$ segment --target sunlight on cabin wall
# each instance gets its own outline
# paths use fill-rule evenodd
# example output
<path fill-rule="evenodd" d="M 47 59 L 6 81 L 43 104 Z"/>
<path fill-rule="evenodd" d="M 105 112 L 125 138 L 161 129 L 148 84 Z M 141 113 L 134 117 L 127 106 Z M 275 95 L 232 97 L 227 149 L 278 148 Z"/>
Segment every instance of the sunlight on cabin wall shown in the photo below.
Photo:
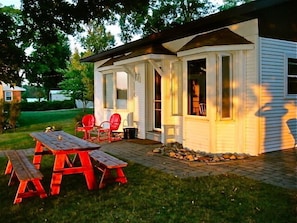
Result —
<path fill-rule="evenodd" d="M 273 97 L 268 85 L 260 87 L 254 87 L 254 92 L 257 97 L 257 94 L 259 99 L 260 105 L 260 109 L 254 114 L 260 118 L 260 123 L 259 130 L 260 134 L 259 143 L 260 148 L 259 153 L 269 152 L 281 149 L 286 149 L 293 148 L 296 144 L 295 140 L 296 134 L 288 125 L 289 120 L 295 121 L 293 124 L 296 128 L 296 113 L 297 109 L 296 104 L 293 100 L 287 100 L 282 96 L 278 96 Z"/>

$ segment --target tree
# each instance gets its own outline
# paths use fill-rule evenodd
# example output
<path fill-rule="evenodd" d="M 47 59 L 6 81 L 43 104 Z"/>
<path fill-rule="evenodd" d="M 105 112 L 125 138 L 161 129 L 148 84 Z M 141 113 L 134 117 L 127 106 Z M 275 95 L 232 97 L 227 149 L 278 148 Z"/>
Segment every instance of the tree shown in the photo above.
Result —
<path fill-rule="evenodd" d="M 58 39 L 55 30 L 60 30 L 68 34 L 73 34 L 76 30 L 80 29 L 80 23 L 87 23 L 95 18 L 99 21 L 104 21 L 114 19 L 114 15 L 124 13 L 128 14 L 134 11 L 138 11 L 141 8 L 148 5 L 148 0 L 138 1 L 140 0 L 105 0 L 97 1 L 75 0 L 70 1 L 66 0 L 53 1 L 51 0 L 22 0 L 23 6 L 23 11 L 25 26 L 29 35 L 34 36 L 41 42 L 48 43 L 49 41 L 54 42 Z"/>
<path fill-rule="evenodd" d="M 220 12 L 221 11 L 226 10 L 239 5 L 253 1 L 254 0 L 224 0 L 223 3 L 223 5 L 219 7 Z"/>
<path fill-rule="evenodd" d="M 87 63 L 81 63 L 80 60 L 82 57 L 89 56 L 92 54 L 97 53 L 110 48 L 115 45 L 115 40 L 111 33 L 106 31 L 105 27 L 97 20 L 93 20 L 89 22 L 86 28 L 87 30 L 87 36 L 82 38 L 81 37 L 82 45 L 88 50 L 80 56 L 77 50 L 75 51 L 71 58 L 70 63 L 64 71 L 63 81 L 59 85 L 64 91 L 74 99 L 78 99 L 82 101 L 85 109 L 88 101 L 93 101 L 94 93 L 94 65 Z"/>
<path fill-rule="evenodd" d="M 57 1 L 47 0 L 22 0 L 22 5 L 21 10 L 17 10 L 10 7 L 0 7 L 0 48 L 1 52 L 0 61 L 0 81 L 19 84 L 23 78 L 19 76 L 19 72 L 25 63 L 26 59 L 25 54 L 25 48 L 31 45 L 37 45 L 47 47 L 51 44 L 55 43 L 60 40 L 59 33 L 73 34 L 77 31 L 81 31 L 80 23 L 87 23 L 95 18 L 101 21 L 112 21 L 117 13 L 137 11 L 141 7 L 148 5 L 148 0 L 121 0 L 117 1 L 111 0 L 92 1 L 78 0 L 61 0 Z"/>
<path fill-rule="evenodd" d="M 22 99 L 33 98 L 37 98 L 40 103 L 41 99 L 46 97 L 46 95 L 45 91 L 43 87 L 37 86 L 23 85 L 22 87 L 26 89 L 26 91 L 22 93 Z"/>
<path fill-rule="evenodd" d="M 67 68 L 63 72 L 63 76 L 64 80 L 59 83 L 59 87 L 68 95 L 75 99 L 81 100 L 83 103 L 83 107 L 85 110 L 88 101 L 93 101 L 94 83 L 93 73 L 93 69 L 94 65 L 89 63 L 80 63 L 81 56 L 79 54 L 77 48 L 75 52 L 71 57 L 70 62 Z M 92 53 L 90 52 L 84 54 L 84 56 L 88 56 Z"/>
<path fill-rule="evenodd" d="M 98 53 L 104 50 L 106 50 L 114 46 L 115 46 L 115 39 L 113 35 L 109 32 L 106 32 L 105 26 L 96 20 L 92 20 L 85 26 L 86 32 L 87 30 L 87 35 L 86 37 L 82 37 L 81 40 L 82 46 L 86 48 L 88 50 L 86 51 L 90 51 L 93 53 Z"/>
<path fill-rule="evenodd" d="M 192 21 L 209 14 L 214 11 L 214 5 L 207 0 L 186 0 L 182 1 L 178 0 L 151 0 L 148 8 L 142 8 L 142 9 L 130 14 L 125 14 L 120 15 L 119 23 L 121 27 L 121 39 L 125 42 L 129 41 L 133 35 L 138 34 L 145 36 L 150 35 L 148 34 L 159 32 L 164 29 L 176 26 L 177 24 L 181 24 Z"/>
<path fill-rule="evenodd" d="M 21 14 L 20 10 L 15 9 L 11 7 L 4 7 L 0 9 L 0 53 L 1 51 L 0 58 L 0 80 L 8 84 L 20 84 L 21 78 L 19 72 L 25 60 L 25 55 L 24 51 L 25 47 L 22 40 L 20 32 L 19 26 L 21 22 Z"/>
<path fill-rule="evenodd" d="M 43 86 L 45 90 L 47 97 L 50 89 L 59 89 L 58 83 L 62 81 L 63 77 L 61 70 L 67 68 L 67 62 L 71 54 L 67 37 L 63 33 L 57 32 L 58 41 L 54 43 L 45 43 L 35 42 L 33 45 L 34 50 L 29 57 L 28 61 L 25 68 L 26 73 L 26 77 L 31 84 L 33 83 L 37 86 Z"/>

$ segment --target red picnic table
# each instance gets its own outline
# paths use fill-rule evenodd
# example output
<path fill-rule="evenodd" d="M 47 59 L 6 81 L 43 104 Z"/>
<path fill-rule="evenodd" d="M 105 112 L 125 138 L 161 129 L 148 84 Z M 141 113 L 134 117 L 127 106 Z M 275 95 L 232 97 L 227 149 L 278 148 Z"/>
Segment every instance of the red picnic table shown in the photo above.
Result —
<path fill-rule="evenodd" d="M 58 195 L 60 191 L 60 187 L 63 175 L 75 174 L 82 173 L 84 174 L 88 189 L 92 190 L 96 188 L 96 181 L 93 168 L 89 154 L 90 151 L 99 149 L 100 145 L 89 142 L 74 136 L 63 131 L 55 131 L 51 132 L 35 132 L 30 134 L 36 141 L 35 151 L 33 159 L 33 163 L 38 170 L 41 164 L 43 154 L 53 154 L 55 157 L 51 182 L 50 187 L 50 195 Z M 75 155 L 75 161 L 70 161 L 69 155 Z"/>

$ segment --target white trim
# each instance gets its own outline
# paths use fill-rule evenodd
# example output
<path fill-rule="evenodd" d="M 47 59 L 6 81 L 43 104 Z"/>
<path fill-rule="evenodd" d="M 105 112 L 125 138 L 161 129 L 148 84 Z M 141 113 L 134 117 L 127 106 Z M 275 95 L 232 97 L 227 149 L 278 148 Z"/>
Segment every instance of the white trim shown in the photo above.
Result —
<path fill-rule="evenodd" d="M 13 91 L 5 91 L 4 93 L 5 97 L 5 101 L 9 101 L 9 102 L 13 100 Z M 8 97 L 7 94 L 8 93 L 12 94 L 10 96 L 11 99 L 9 100 L 6 98 Z"/>
<path fill-rule="evenodd" d="M 232 86 L 234 83 L 234 76 L 233 78 L 234 70 L 233 62 L 234 60 L 234 56 L 230 53 L 219 53 L 217 54 L 218 62 L 217 60 L 218 72 L 218 79 L 217 88 L 218 90 L 216 98 L 217 97 L 218 106 L 217 104 L 218 114 L 218 119 L 222 121 L 229 120 L 234 120 L 233 107 L 234 102 L 233 104 L 234 91 L 233 93 L 234 86 Z M 230 59 L 229 63 L 230 73 L 229 72 L 230 80 L 230 89 L 229 89 L 231 104 L 229 110 L 230 108 L 230 117 L 222 117 L 223 112 L 222 105 L 222 61 L 222 57 L 224 56 L 228 56 Z"/>
<path fill-rule="evenodd" d="M 289 58 L 296 59 L 297 59 L 297 55 L 291 54 L 284 54 L 284 98 L 287 99 L 295 99 L 297 98 L 297 94 L 288 94 L 288 76 L 289 78 L 288 71 L 288 60 Z"/>
<path fill-rule="evenodd" d="M 184 59 L 184 67 L 185 73 L 184 89 L 185 89 L 184 91 L 185 93 L 183 98 L 187 99 L 185 100 L 184 101 L 184 113 L 186 117 L 196 117 L 199 119 L 208 119 L 208 114 L 207 109 L 208 111 L 208 107 L 207 105 L 209 101 L 208 98 L 209 97 L 207 93 L 208 93 L 207 90 L 208 89 L 207 85 L 208 81 L 207 81 L 209 73 L 207 70 L 209 70 L 209 55 L 205 54 L 201 54 L 199 55 L 192 56 L 186 57 Z M 205 116 L 197 115 L 192 115 L 188 114 L 189 101 L 188 100 L 189 95 L 188 94 L 188 62 L 190 61 L 199 60 L 201 59 L 205 59 L 206 61 L 206 99 L 205 97 L 206 103 L 206 114 Z"/>
<path fill-rule="evenodd" d="M 165 109 L 162 109 L 163 104 L 162 97 L 163 93 L 162 88 L 162 84 L 164 80 L 163 80 L 162 76 L 159 72 L 160 68 L 157 70 L 154 65 L 152 68 L 153 72 L 153 84 L 152 89 L 153 89 L 152 93 L 153 93 L 152 97 L 153 101 L 153 115 L 152 122 L 153 120 L 152 127 L 153 125 L 153 130 L 160 131 L 162 130 L 163 121 L 162 114 L 164 110 Z M 161 126 L 162 127 L 158 128 L 155 126 L 156 122 L 156 116 L 155 114 L 156 110 L 156 106 L 155 106 L 157 101 L 159 101 L 161 104 L 161 123 L 160 122 Z M 156 71 L 159 76 L 160 74 L 161 85 L 160 83 L 161 93 L 161 98 L 160 100 L 156 100 L 156 93 L 155 89 L 156 85 L 155 78 L 155 73 Z M 158 68 L 159 67 L 157 63 L 155 64 Z"/>
<path fill-rule="evenodd" d="M 225 45 L 207 46 L 201 47 L 188 50 L 184 51 L 177 52 L 177 56 L 179 57 L 188 56 L 194 54 L 198 54 L 208 52 L 216 52 L 223 51 L 246 50 L 250 50 L 254 49 L 254 44 L 239 44 L 237 45 Z"/>
<path fill-rule="evenodd" d="M 102 87 L 103 105 L 103 109 L 108 110 L 121 110 L 125 111 L 128 109 L 129 93 L 128 95 L 129 89 L 129 73 L 127 73 L 126 69 L 114 69 L 102 73 Z M 117 80 L 116 76 L 118 72 L 123 72 L 127 74 L 127 97 L 126 108 L 118 108 L 117 105 Z M 107 75 L 112 75 L 113 87 L 113 106 L 109 108 L 106 108 L 105 105 L 105 96 L 104 91 L 105 87 L 104 78 Z"/>
<path fill-rule="evenodd" d="M 120 69 L 120 68 L 113 65 L 108 65 L 110 66 L 98 67 L 97 70 L 101 72 L 106 72 L 111 71 L 116 69 Z"/>
<path fill-rule="evenodd" d="M 101 62 L 97 61 L 98 64 L 97 67 L 98 71 L 99 70 L 103 64 L 107 62 L 107 61 L 111 59 L 112 58 L 108 58 L 106 59 L 99 61 Z"/>
<path fill-rule="evenodd" d="M 114 65 L 120 65 L 127 64 L 131 63 L 142 62 L 146 60 L 159 60 L 172 59 L 176 59 L 176 56 L 174 55 L 155 54 L 146 54 L 148 55 L 144 55 L 122 60 L 115 62 L 114 61 Z"/>
<path fill-rule="evenodd" d="M 164 71 L 163 71 L 157 63 L 156 61 L 149 59 L 148 61 L 158 73 L 161 77 L 165 75 Z"/>

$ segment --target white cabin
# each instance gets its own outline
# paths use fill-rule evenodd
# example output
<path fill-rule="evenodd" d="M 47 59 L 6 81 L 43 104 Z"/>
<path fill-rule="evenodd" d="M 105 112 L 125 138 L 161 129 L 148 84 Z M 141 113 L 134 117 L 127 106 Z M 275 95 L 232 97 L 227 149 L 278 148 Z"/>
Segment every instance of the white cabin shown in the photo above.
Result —
<path fill-rule="evenodd" d="M 231 152 L 236 153 L 247 153 L 253 155 L 296 147 L 297 134 L 297 15 L 295 11 L 297 7 L 297 0 L 259 0 L 247 4 L 214 14 L 198 20 L 166 30 L 98 54 L 82 59 L 82 62 L 94 62 L 94 106 L 96 119 L 99 123 L 104 120 L 108 120 L 111 114 L 117 112 L 122 116 L 122 128 L 131 126 L 138 129 L 138 138 L 156 140 L 163 143 L 178 142 L 189 149 L 215 153 Z"/>

